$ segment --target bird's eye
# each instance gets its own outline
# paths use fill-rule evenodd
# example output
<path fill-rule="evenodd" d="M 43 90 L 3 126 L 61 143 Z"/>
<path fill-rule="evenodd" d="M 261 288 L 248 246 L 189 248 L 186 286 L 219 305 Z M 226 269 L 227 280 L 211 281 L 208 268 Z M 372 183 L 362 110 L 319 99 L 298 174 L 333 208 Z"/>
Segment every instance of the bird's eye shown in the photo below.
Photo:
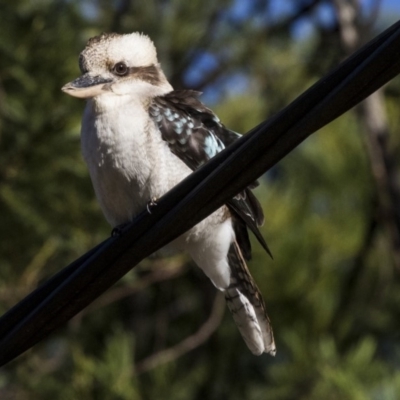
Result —
<path fill-rule="evenodd" d="M 115 64 L 112 71 L 115 74 L 119 76 L 123 76 L 127 75 L 127 74 L 129 70 L 126 64 L 122 62 L 118 62 L 120 63 Z"/>

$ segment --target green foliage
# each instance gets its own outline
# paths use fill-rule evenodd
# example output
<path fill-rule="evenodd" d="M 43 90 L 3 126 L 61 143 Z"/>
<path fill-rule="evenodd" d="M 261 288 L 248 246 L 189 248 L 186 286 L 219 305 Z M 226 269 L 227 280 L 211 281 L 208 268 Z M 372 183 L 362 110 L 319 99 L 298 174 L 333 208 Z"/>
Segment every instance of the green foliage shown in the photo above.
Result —
<path fill-rule="evenodd" d="M 278 350 L 277 357 L 252 357 L 227 313 L 211 337 L 201 337 L 194 349 L 163 364 L 156 356 L 154 366 L 145 370 L 142 362 L 184 341 L 206 323 L 214 306 L 215 288 L 185 256 L 146 260 L 64 328 L 3 369 L 0 375 L 0 399 L 13 399 L 198 399 L 352 399 L 397 399 L 400 388 L 399 347 L 400 285 L 389 232 L 376 205 L 379 197 L 366 144 L 365 128 L 358 113 L 348 113 L 307 140 L 261 179 L 257 194 L 262 201 L 267 221 L 263 230 L 276 260 L 271 261 L 256 242 L 249 267 L 263 292 L 275 331 Z M 88 38 L 103 31 L 116 30 L 123 32 L 138 30 L 150 34 L 157 44 L 161 61 L 175 86 L 192 86 L 205 91 L 210 104 L 228 127 L 244 133 L 287 104 L 342 58 L 337 32 L 321 27 L 312 37 L 294 40 L 291 34 L 295 21 L 274 23 L 263 10 L 263 2 L 254 1 L 243 19 L 230 12 L 234 1 L 124 1 L 120 2 L 0 0 L 0 311 L 4 312 L 39 284 L 110 234 L 95 199 L 87 171 L 80 154 L 79 133 L 83 103 L 62 94 L 60 87 L 78 75 L 77 57 Z M 390 132 L 397 133 L 400 123 L 398 108 L 400 79 L 396 79 L 385 89 Z M 398 172 L 400 140 L 394 133 L 388 142 L 394 168 Z M 205 52 L 217 67 L 198 66 L 199 56 Z"/>

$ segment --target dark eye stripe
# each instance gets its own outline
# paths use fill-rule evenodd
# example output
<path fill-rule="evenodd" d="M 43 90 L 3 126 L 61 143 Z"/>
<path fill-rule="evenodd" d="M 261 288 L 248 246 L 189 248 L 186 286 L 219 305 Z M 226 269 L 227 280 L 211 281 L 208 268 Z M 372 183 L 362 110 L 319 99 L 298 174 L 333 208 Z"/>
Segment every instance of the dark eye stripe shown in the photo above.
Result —
<path fill-rule="evenodd" d="M 149 65 L 151 66 L 139 67 L 135 67 L 129 68 L 129 74 L 136 76 L 139 79 L 147 82 L 153 85 L 157 85 L 161 81 L 158 69 L 155 65 Z"/>

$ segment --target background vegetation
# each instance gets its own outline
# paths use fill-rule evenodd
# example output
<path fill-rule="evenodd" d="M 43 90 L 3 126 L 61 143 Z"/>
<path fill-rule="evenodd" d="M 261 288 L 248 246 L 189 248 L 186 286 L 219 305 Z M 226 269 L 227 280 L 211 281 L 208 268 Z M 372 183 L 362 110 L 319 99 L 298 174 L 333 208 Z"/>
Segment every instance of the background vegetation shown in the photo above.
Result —
<path fill-rule="evenodd" d="M 263 232 L 276 258 L 273 262 L 254 242 L 254 256 L 250 267 L 266 299 L 279 349 L 276 358 L 251 356 L 213 286 L 184 254 L 166 259 L 147 260 L 62 329 L 0 371 L 0 399 L 203 399 L 397 399 L 400 391 L 400 228 L 399 175 L 400 79 L 395 79 L 381 92 L 312 137 L 263 177 L 258 193 L 267 216 Z M 382 12 L 379 1 L 335 0 L 135 0 L 107 1 L 71 0 L 0 0 L 0 312 L 4 312 L 49 277 L 111 233 L 94 198 L 87 171 L 80 154 L 79 129 L 84 103 L 61 94 L 61 86 L 79 75 L 77 59 L 88 38 L 104 31 L 130 32 L 140 30 L 150 35 L 157 44 L 162 65 L 176 88 L 190 87 L 204 92 L 203 100 L 216 111 L 227 126 L 244 133 L 279 110 L 361 44 L 394 21 L 396 15 Z"/>

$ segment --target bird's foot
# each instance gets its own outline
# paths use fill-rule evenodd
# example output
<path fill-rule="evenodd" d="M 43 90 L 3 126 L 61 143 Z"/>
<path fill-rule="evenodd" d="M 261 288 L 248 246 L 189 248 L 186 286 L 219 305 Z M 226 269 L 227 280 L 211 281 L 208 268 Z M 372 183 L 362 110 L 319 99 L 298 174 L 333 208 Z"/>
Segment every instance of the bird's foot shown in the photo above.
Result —
<path fill-rule="evenodd" d="M 148 202 L 146 207 L 149 214 L 153 213 L 151 211 L 152 207 L 153 209 L 156 205 L 157 207 L 157 198 L 154 197 Z"/>
<path fill-rule="evenodd" d="M 113 228 L 111 233 L 111 237 L 117 237 L 121 236 L 122 233 L 124 229 L 130 223 L 123 223 Z"/>

